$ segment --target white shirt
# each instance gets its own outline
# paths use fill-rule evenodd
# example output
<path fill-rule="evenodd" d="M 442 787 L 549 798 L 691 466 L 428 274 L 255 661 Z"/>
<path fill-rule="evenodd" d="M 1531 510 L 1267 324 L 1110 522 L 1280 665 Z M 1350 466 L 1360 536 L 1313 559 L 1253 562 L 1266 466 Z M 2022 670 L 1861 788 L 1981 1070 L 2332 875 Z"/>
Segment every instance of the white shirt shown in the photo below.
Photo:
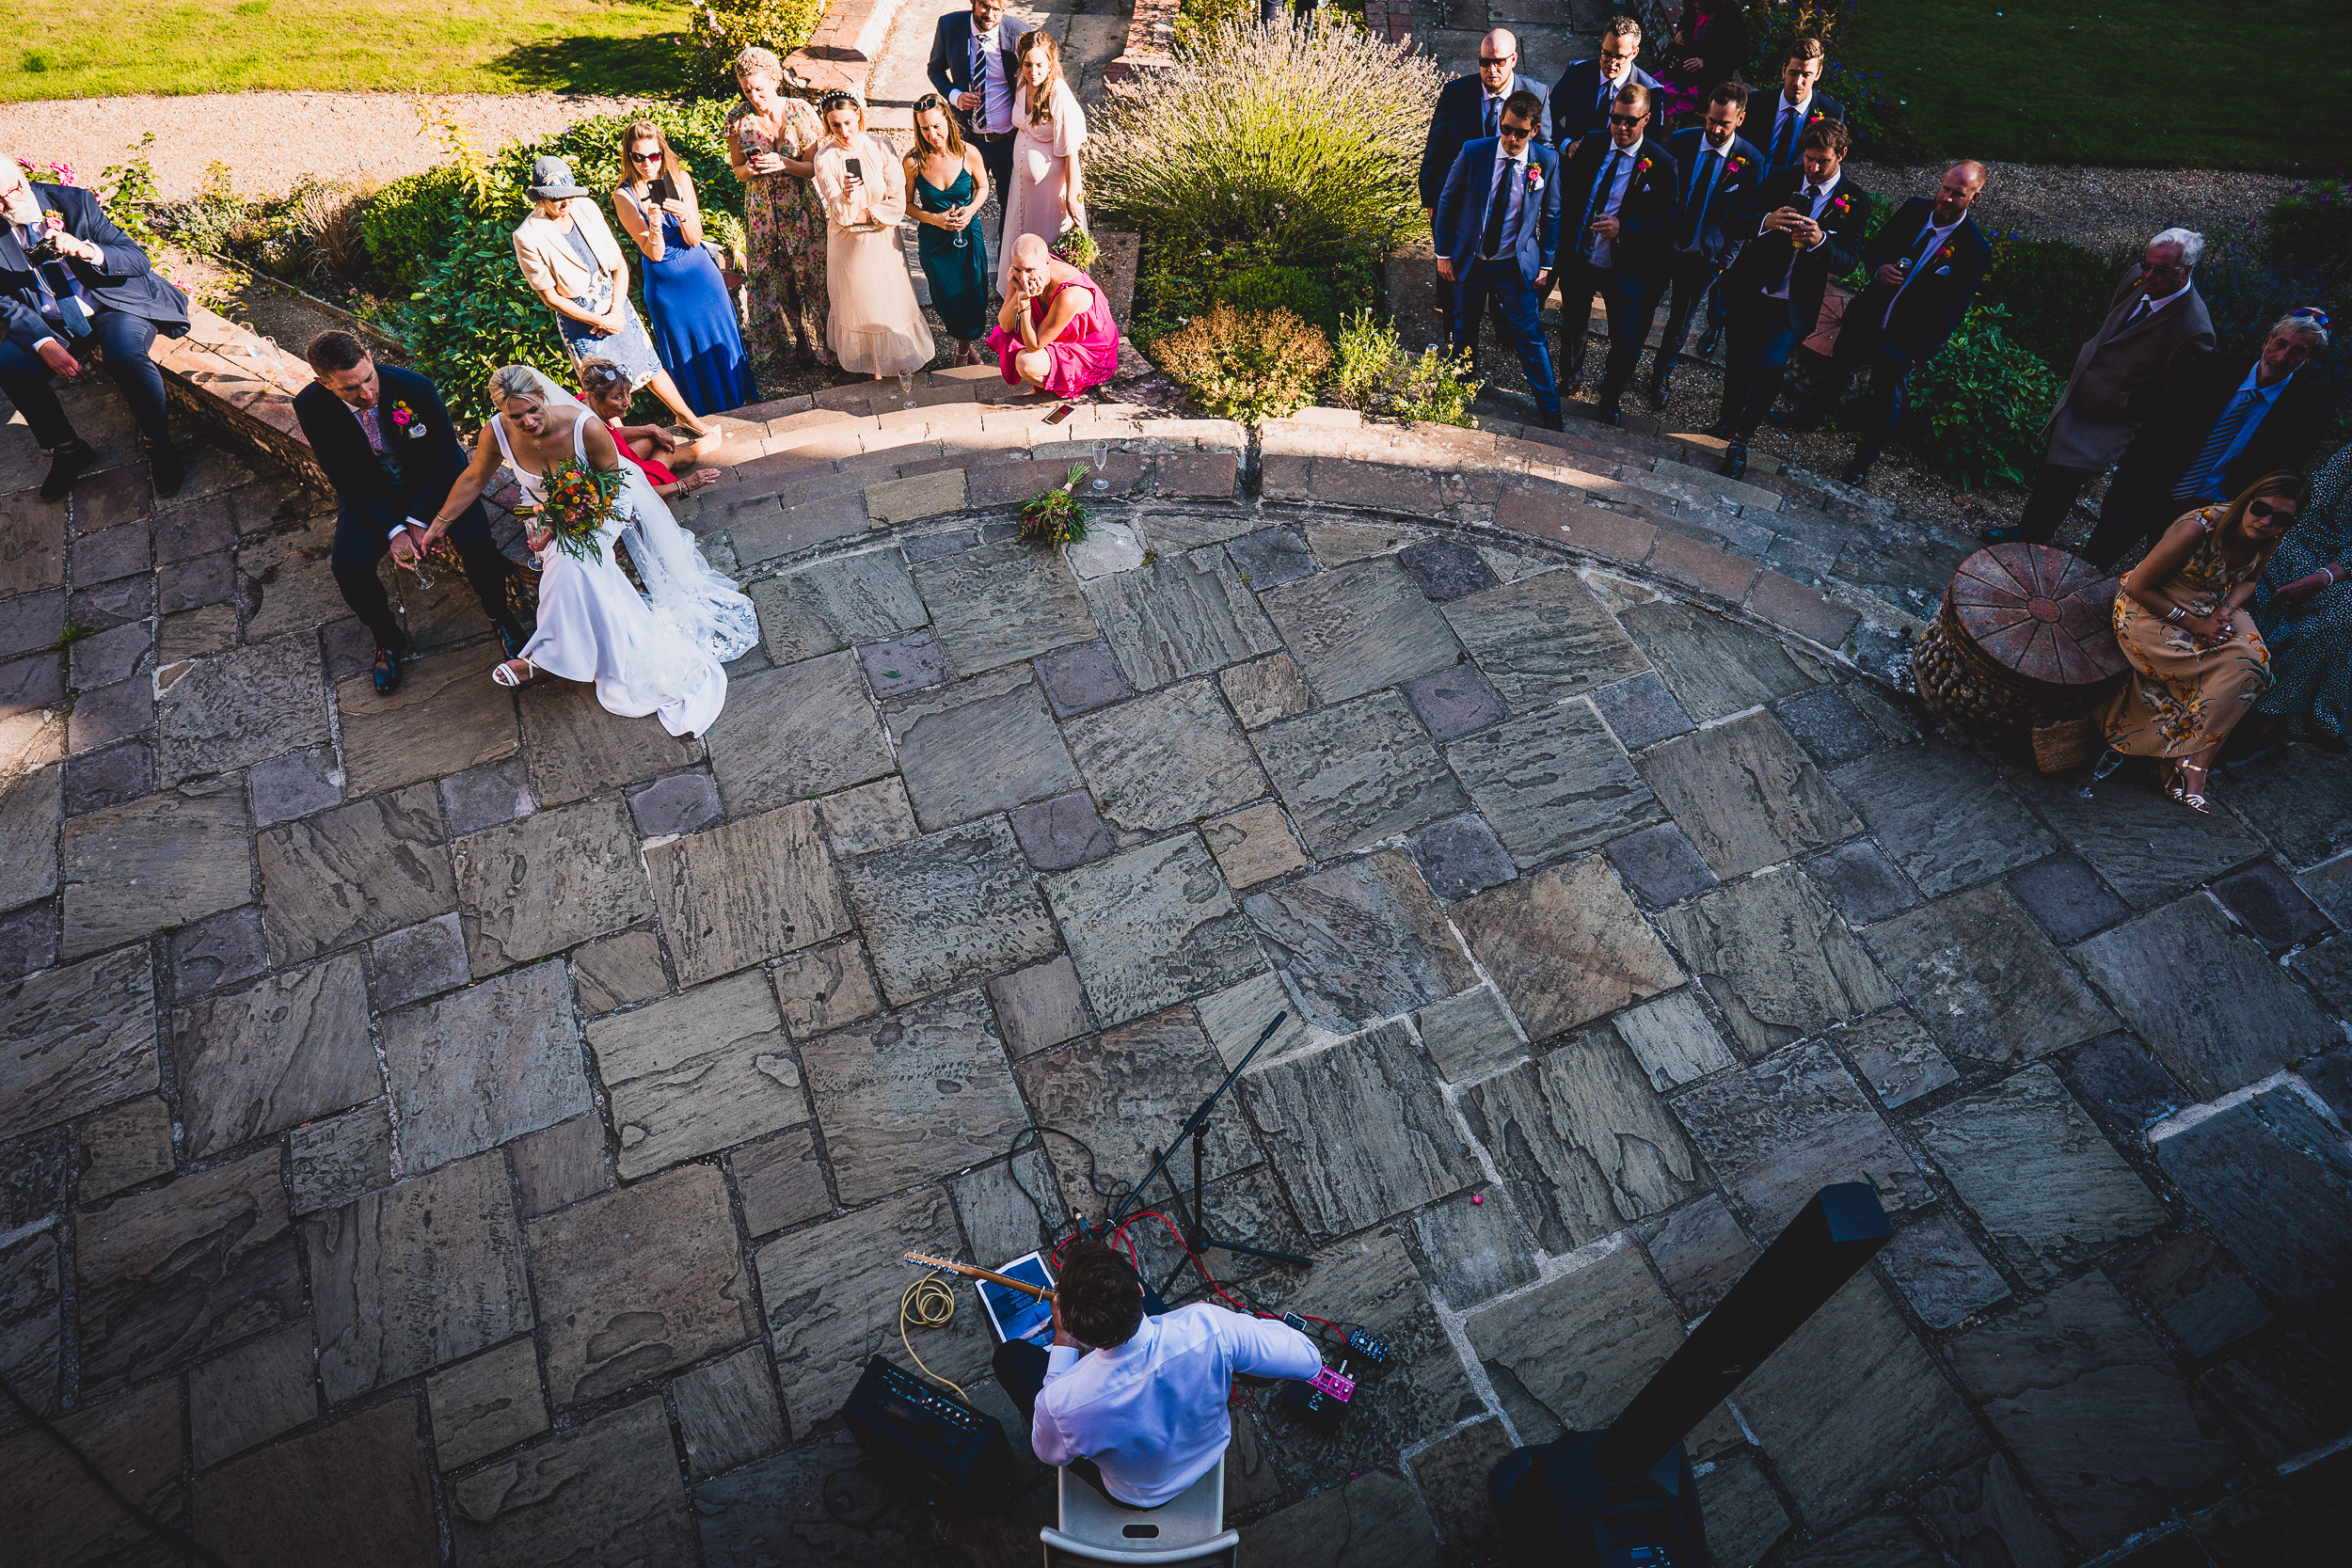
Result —
<path fill-rule="evenodd" d="M 1832 176 L 1829 181 L 1820 186 L 1810 204 L 1809 217 L 1818 224 L 1824 209 L 1833 198 L 1836 188 L 1842 179 L 1842 170 Z M 1767 293 L 1767 297 L 1788 299 L 1793 269 L 1789 278 L 1785 278 L 1779 287 Z M 1802 188 L 1798 194 L 1801 198 L 1804 195 Z M 1808 251 L 1818 245 L 1805 247 Z M 1820 243 L 1826 244 L 1826 235 Z"/>
<path fill-rule="evenodd" d="M 981 131 L 989 135 L 1004 134 L 1011 131 L 1012 87 L 1004 71 L 1002 36 L 1007 22 L 1001 17 L 996 27 L 984 34 L 975 32 L 973 46 L 980 55 L 977 76 L 982 94 Z"/>
<path fill-rule="evenodd" d="M 2143 295 L 2143 301 L 2135 303 L 2123 325 L 2129 325 L 2137 321 L 2153 315 L 2174 301 L 2183 297 L 2194 285 L 2193 276 L 2191 280 L 2168 295 L 2153 298 Z M 2143 302 L 2146 307 L 2145 310 L 2140 308 Z"/>
<path fill-rule="evenodd" d="M 1613 181 L 1598 208 L 1593 211 L 1593 219 L 1615 215 L 1621 206 L 1640 160 L 1645 154 L 1646 141 L 1638 141 L 1631 149 L 1617 149 L 1613 142 L 1602 167 L 1608 168 L 1607 159 L 1613 156 L 1617 161 Z M 1613 265 L 1613 241 L 1601 239 L 1595 242 L 1591 257 L 1594 266 L 1605 268 Z"/>
<path fill-rule="evenodd" d="M 1051 1348 L 1033 1422 L 1032 1448 L 1041 1462 L 1059 1467 L 1083 1455 L 1095 1461 L 1112 1496 L 1136 1506 L 1156 1507 L 1178 1496 L 1213 1467 L 1230 1441 L 1229 1393 L 1235 1372 L 1298 1380 L 1313 1378 L 1324 1363 L 1314 1341 L 1276 1320 L 1244 1316 L 1218 1306 L 1194 1303 L 1157 1318 L 1146 1316 L 1125 1345 L 1086 1353 L 1059 1344 Z"/>

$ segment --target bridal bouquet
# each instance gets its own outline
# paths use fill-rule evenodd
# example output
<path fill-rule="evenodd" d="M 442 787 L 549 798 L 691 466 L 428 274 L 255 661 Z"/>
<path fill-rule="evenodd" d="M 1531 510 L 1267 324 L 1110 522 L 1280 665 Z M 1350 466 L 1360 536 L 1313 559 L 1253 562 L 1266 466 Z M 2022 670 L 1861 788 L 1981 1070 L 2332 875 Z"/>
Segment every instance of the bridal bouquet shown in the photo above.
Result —
<path fill-rule="evenodd" d="M 537 513 L 539 525 L 552 534 L 554 544 L 567 554 L 583 561 L 600 559 L 599 532 L 620 515 L 619 497 L 625 483 L 620 470 L 600 470 L 568 458 L 554 464 L 540 487 L 541 499 Z"/>

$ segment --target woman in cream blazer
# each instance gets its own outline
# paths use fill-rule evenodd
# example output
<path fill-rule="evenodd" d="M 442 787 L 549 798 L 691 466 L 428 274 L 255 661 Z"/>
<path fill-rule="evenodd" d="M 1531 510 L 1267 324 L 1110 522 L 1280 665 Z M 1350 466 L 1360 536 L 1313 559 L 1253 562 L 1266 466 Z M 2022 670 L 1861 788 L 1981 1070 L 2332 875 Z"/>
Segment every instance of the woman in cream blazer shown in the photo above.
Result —
<path fill-rule="evenodd" d="M 628 377 L 631 388 L 649 388 L 696 438 L 709 434 L 660 363 L 650 336 L 629 300 L 628 268 L 617 243 L 587 191 L 574 182 L 567 164 L 561 158 L 542 157 L 534 163 L 530 191 L 535 209 L 512 234 L 516 259 L 527 283 L 551 310 L 576 367 L 588 357 L 609 360 Z"/>

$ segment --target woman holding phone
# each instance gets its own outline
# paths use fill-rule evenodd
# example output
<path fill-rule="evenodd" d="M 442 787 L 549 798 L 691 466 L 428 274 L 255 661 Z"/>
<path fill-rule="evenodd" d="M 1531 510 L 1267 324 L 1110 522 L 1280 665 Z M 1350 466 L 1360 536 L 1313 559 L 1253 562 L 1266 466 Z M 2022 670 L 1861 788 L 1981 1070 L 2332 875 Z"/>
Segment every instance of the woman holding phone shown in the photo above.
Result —
<path fill-rule="evenodd" d="M 740 52 L 733 69 L 744 97 L 727 120 L 730 167 L 745 188 L 745 218 L 749 250 L 749 345 L 756 372 L 766 375 L 781 365 L 829 365 L 834 359 L 827 346 L 826 214 L 813 185 L 814 167 L 808 157 L 822 135 L 817 115 L 806 102 L 784 94 L 782 62 L 772 51 L 753 45 Z"/>
<path fill-rule="evenodd" d="M 639 119 L 623 133 L 624 173 L 613 198 L 616 215 L 644 258 L 645 296 L 657 352 L 690 405 L 700 415 L 711 415 L 758 402 L 730 295 L 714 260 L 704 246 L 700 211 L 691 176 L 657 125 Z"/>
<path fill-rule="evenodd" d="M 829 92 L 818 105 L 826 135 L 814 153 L 815 182 L 831 223 L 826 257 L 831 300 L 826 341 L 842 368 L 881 378 L 923 369 L 931 359 L 935 346 L 914 294 L 898 242 L 897 228 L 906 214 L 906 184 L 900 158 L 894 148 L 866 132 L 863 104 L 846 91 Z"/>

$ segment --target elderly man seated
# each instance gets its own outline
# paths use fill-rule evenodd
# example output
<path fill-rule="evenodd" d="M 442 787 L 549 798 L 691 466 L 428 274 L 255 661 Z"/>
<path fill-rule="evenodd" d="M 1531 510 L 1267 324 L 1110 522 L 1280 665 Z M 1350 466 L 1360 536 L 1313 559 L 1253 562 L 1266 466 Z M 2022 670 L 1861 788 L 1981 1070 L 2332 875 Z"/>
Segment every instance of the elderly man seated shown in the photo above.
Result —
<path fill-rule="evenodd" d="M 1015 242 L 1006 294 L 997 325 L 989 334 L 989 346 L 997 353 L 1004 380 L 1061 398 L 1073 398 L 1109 379 L 1118 368 L 1120 333 L 1111 316 L 1106 292 L 1085 273 L 1052 255 L 1044 239 L 1030 233 Z"/>
<path fill-rule="evenodd" d="M 0 157 L 0 388 L 15 406 L 52 462 L 40 492 L 45 500 L 61 500 L 99 453 L 78 436 L 55 392 L 51 376 L 79 377 L 85 357 L 94 346 L 125 398 L 147 451 L 151 479 L 157 495 L 171 496 L 183 482 L 183 464 L 167 440 L 166 387 L 148 353 L 156 336 L 183 337 L 189 329 L 186 294 L 151 272 L 146 252 L 111 223 L 96 197 L 75 186 L 32 182 L 14 159 Z"/>

